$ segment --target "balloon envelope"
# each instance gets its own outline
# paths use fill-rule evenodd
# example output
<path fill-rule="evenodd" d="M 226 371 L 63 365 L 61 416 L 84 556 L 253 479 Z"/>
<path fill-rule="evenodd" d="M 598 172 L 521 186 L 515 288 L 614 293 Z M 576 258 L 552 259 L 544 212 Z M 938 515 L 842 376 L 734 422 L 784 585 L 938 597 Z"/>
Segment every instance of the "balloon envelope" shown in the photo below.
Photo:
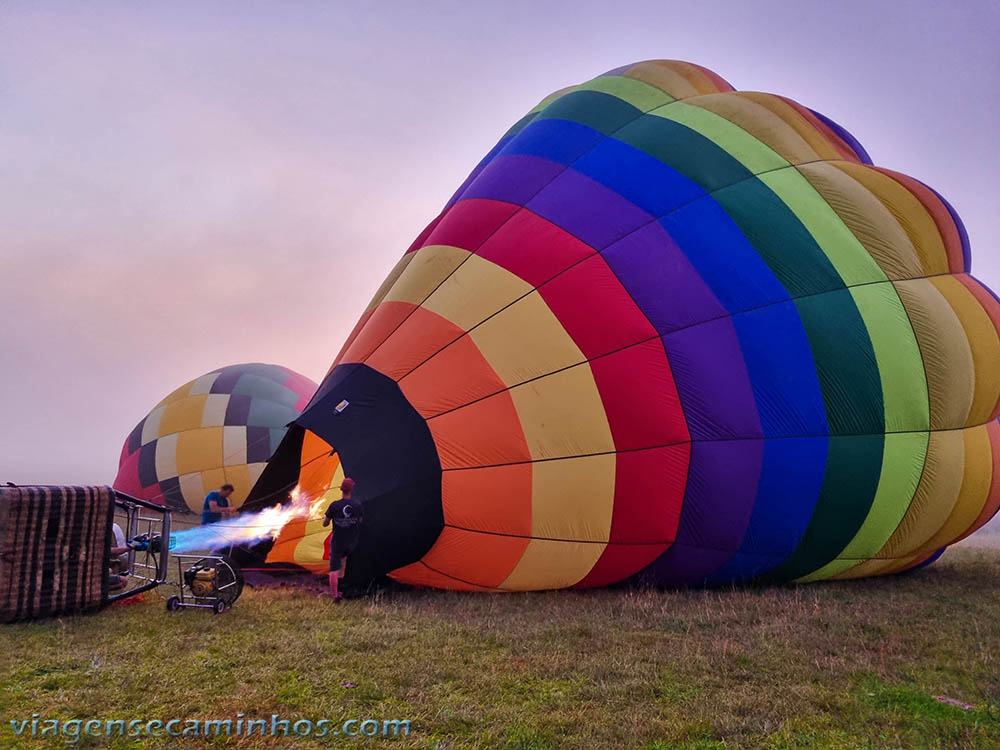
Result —
<path fill-rule="evenodd" d="M 367 505 L 360 546 L 348 565 L 347 578 L 359 581 L 384 573 L 406 583 L 469 590 L 519 590 L 601 586 L 636 577 L 659 584 L 717 584 L 763 577 L 806 580 L 890 573 L 915 566 L 986 522 L 1000 505 L 997 408 L 1000 395 L 1000 304 L 971 274 L 968 238 L 952 206 L 920 181 L 874 165 L 856 139 L 835 122 L 783 96 L 737 91 L 712 71 L 689 63 L 659 60 L 625 66 L 547 97 L 506 133 L 399 261 L 362 316 L 311 403 L 299 416 L 261 482 L 259 497 L 269 497 L 301 472 L 312 493 L 325 493 L 346 473 Z M 284 533 L 269 558 L 323 570 L 323 528 L 301 526 Z"/>
<path fill-rule="evenodd" d="M 200 513 L 205 495 L 225 483 L 235 485 L 230 503 L 237 507 L 245 499 L 286 432 L 286 426 L 297 417 L 318 386 L 309 379 L 281 366 L 252 363 L 220 368 L 184 384 L 159 402 L 131 432 L 123 446 L 115 488 L 133 496 Z"/>

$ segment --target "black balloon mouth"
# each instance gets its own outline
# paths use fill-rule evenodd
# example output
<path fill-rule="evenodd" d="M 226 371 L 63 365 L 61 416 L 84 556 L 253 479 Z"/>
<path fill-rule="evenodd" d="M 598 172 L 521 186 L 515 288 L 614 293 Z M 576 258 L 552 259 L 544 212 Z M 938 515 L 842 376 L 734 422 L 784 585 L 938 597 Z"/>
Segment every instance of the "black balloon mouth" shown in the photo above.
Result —
<path fill-rule="evenodd" d="M 273 495 L 289 488 L 297 482 L 304 431 L 310 430 L 330 445 L 339 456 L 345 475 L 355 480 L 354 496 L 364 502 L 364 517 L 356 550 L 350 555 L 344 583 L 348 587 L 360 587 L 394 570 L 420 560 L 436 541 L 444 525 L 441 495 L 441 467 L 434 441 L 423 417 L 410 405 L 394 380 L 363 364 L 339 364 L 326 378 L 309 405 L 290 428 L 246 505 L 251 508 L 274 503 Z"/>

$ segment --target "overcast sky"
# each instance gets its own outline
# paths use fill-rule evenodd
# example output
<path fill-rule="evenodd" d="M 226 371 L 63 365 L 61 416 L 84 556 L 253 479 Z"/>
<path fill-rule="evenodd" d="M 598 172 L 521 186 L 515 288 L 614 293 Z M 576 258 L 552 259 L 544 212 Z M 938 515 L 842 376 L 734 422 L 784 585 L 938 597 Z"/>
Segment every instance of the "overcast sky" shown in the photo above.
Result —
<path fill-rule="evenodd" d="M 122 442 L 133 425 L 169 390 L 215 367 L 247 361 L 277 362 L 319 380 L 372 294 L 402 252 L 504 130 L 549 92 L 627 63 L 647 58 L 680 58 L 711 67 L 738 88 L 785 94 L 833 118 L 855 134 L 878 163 L 927 181 L 953 203 L 970 231 L 976 275 L 1000 290 L 1000 260 L 996 176 L 999 172 L 1000 11 L 996 2 L 569 2 L 247 2 L 71 2 L 7 0 L 0 11 L 0 481 L 101 484 L 113 479 Z"/>

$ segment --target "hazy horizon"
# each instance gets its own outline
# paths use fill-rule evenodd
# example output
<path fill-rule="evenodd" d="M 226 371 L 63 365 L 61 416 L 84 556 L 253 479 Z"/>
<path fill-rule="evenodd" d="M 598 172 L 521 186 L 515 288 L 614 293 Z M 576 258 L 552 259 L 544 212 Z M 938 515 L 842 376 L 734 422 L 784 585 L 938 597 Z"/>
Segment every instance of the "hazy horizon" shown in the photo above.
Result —
<path fill-rule="evenodd" d="M 858 138 L 878 164 L 915 176 L 941 192 L 962 216 L 971 237 L 974 275 L 1000 290 L 1000 255 L 993 182 L 997 156 L 1000 5 L 984 1 L 954 7 L 902 2 L 817 4 L 708 2 L 669 8 L 662 3 L 386 3 L 361 6 L 314 2 L 260 3 L 9 3 L 0 6 L 0 223 L 5 229 L 0 255 L 0 347 L 7 365 L 0 376 L 0 411 L 7 423 L 1 442 L 0 480 L 21 483 L 110 483 L 129 429 L 169 390 L 215 367 L 249 361 L 276 362 L 319 381 L 376 288 L 404 250 L 505 130 L 549 92 L 636 60 L 667 57 L 689 60 L 713 69 L 738 88 L 784 94 L 840 122 Z"/>

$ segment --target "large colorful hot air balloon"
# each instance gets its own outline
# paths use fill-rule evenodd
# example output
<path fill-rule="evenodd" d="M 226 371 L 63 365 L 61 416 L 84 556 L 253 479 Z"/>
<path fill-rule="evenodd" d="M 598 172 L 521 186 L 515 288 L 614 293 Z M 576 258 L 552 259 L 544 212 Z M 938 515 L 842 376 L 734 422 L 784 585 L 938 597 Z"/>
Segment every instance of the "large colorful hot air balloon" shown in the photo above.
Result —
<path fill-rule="evenodd" d="M 285 434 L 287 425 L 297 417 L 316 390 L 316 383 L 282 366 L 252 363 L 219 368 L 187 383 L 164 398 L 132 431 L 123 446 L 115 488 L 136 497 L 166 504 L 176 509 L 200 512 L 206 493 L 227 482 L 235 486 L 231 504 L 237 507 L 245 499 L 264 468 L 266 462 Z"/>
<path fill-rule="evenodd" d="M 886 574 L 916 566 L 985 523 L 1000 505 L 1000 337 L 1000 303 L 970 273 L 969 245 L 962 223 L 944 198 L 916 179 L 874 165 L 854 137 L 831 120 L 783 96 L 737 91 L 712 71 L 679 61 L 647 61 L 620 68 L 546 98 L 506 133 L 404 255 L 365 311 L 317 393 L 287 435 L 252 497 L 270 499 L 300 473 L 310 492 L 322 492 L 346 471 L 367 507 L 359 548 L 347 566 L 348 583 L 385 573 L 405 583 L 467 590 L 523 590 L 602 586 L 634 577 L 662 584 L 716 584 L 751 579 L 806 580 Z M 269 557 L 322 570 L 322 528 L 288 528 Z"/>

